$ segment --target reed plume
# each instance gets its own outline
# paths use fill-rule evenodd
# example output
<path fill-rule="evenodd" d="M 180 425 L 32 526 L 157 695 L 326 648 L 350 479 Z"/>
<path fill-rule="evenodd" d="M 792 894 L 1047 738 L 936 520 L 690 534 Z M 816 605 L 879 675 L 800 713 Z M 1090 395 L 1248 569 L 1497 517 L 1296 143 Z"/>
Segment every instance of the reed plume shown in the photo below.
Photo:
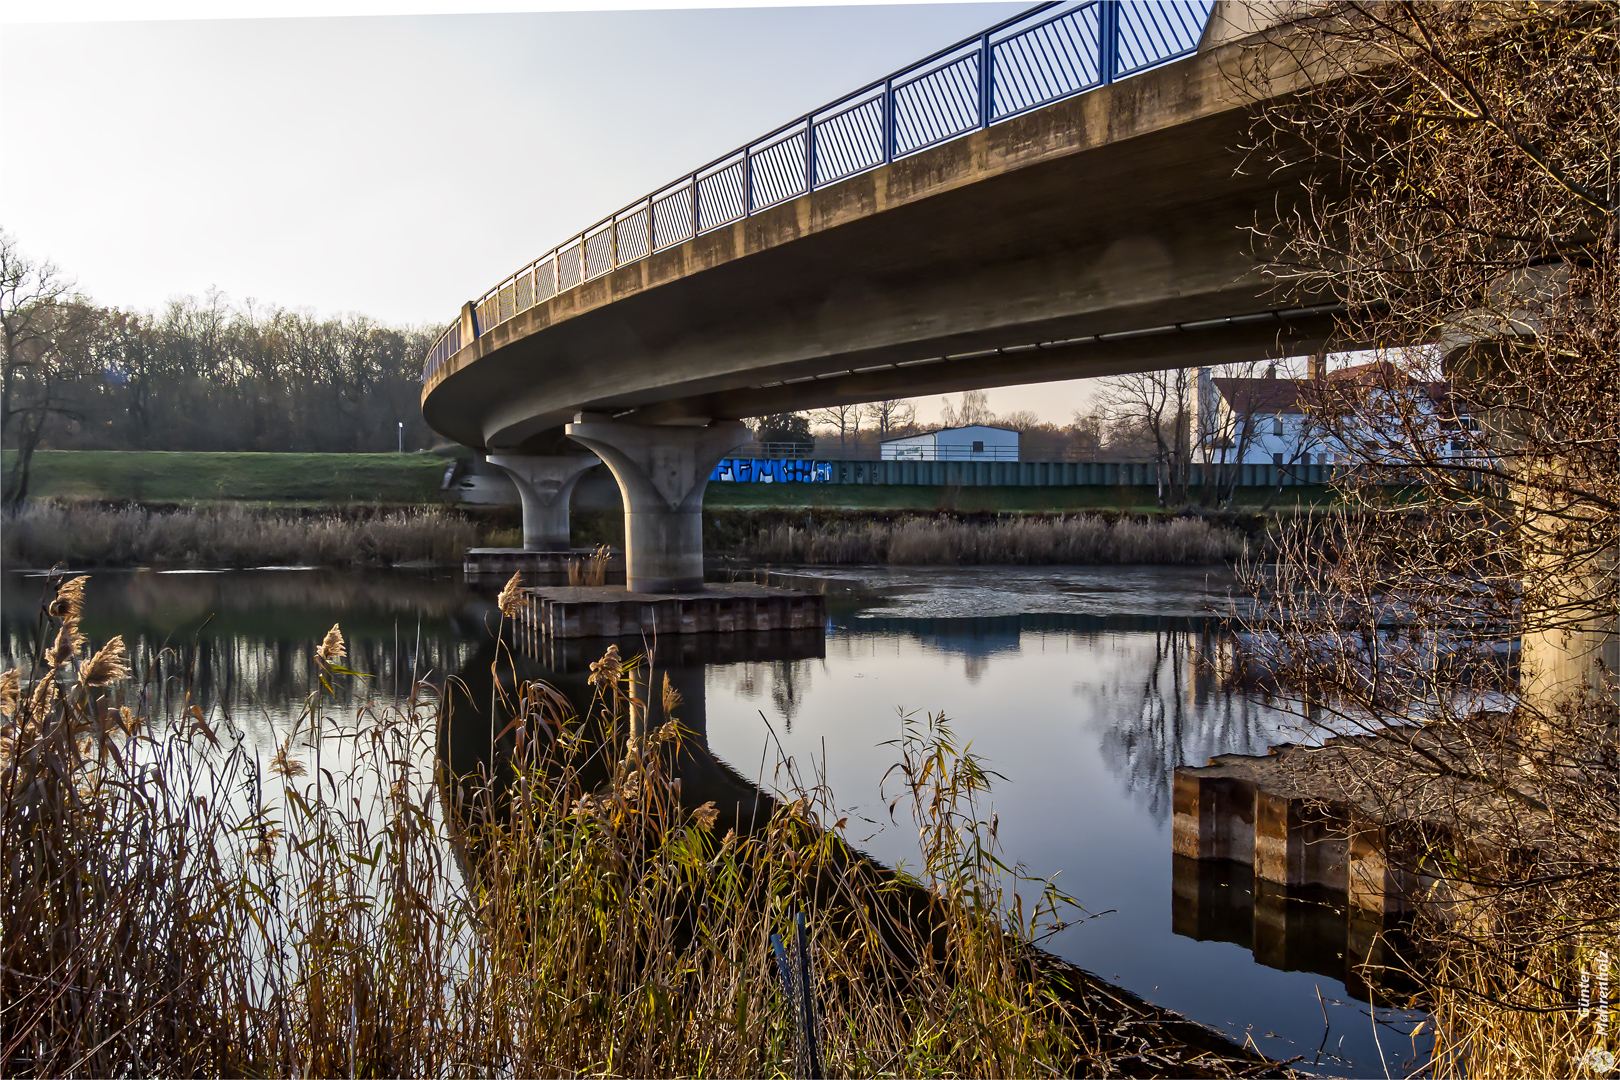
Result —
<path fill-rule="evenodd" d="M 325 636 L 317 651 L 318 658 L 328 664 L 334 663 L 346 656 L 346 648 L 339 624 L 335 623 Z"/>
<path fill-rule="evenodd" d="M 104 687 L 114 682 L 129 677 L 125 644 L 121 636 L 115 636 L 80 667 L 79 684 L 83 687 Z"/>
<path fill-rule="evenodd" d="M 499 593 L 497 599 L 497 606 L 503 616 L 510 617 L 515 616 L 522 601 L 522 572 L 515 572 Z"/>
<path fill-rule="evenodd" d="M 20 673 L 18 669 L 12 668 L 0 673 L 0 716 L 8 718 L 13 716 L 20 702 Z"/>

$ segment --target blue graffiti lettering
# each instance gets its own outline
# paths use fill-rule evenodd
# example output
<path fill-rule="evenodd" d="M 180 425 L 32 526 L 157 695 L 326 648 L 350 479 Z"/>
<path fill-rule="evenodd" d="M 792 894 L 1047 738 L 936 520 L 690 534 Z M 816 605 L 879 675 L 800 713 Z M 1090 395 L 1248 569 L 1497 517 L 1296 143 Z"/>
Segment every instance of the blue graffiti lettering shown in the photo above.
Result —
<path fill-rule="evenodd" d="M 805 483 L 828 483 L 831 479 L 831 465 L 826 462 L 802 460 L 779 460 L 730 458 L 718 462 L 709 481 L 776 483 L 788 482 Z"/>

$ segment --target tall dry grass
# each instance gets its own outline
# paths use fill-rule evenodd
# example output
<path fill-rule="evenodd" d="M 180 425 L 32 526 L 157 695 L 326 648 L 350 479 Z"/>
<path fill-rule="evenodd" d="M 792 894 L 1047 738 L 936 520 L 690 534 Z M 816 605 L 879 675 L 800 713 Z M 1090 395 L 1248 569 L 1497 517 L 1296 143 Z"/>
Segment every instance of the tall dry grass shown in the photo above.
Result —
<path fill-rule="evenodd" d="M 1429 962 L 1425 998 L 1436 1038 L 1430 1074 L 1437 1077 L 1607 1076 L 1614 1071 L 1613 1047 L 1616 1019 L 1613 998 L 1615 976 L 1612 942 L 1599 938 L 1583 949 L 1572 940 L 1522 951 L 1506 964 L 1496 949 L 1443 942 Z M 1602 993 L 1596 963 L 1600 950 L 1607 953 L 1608 1002 L 1598 1005 Z M 1584 1010 L 1570 1007 L 1584 992 L 1592 1006 Z M 1583 968 L 1589 980 L 1581 986 Z"/>
<path fill-rule="evenodd" d="M 917 878 L 883 874 L 848 847 L 825 788 L 798 786 L 762 821 L 724 823 L 713 803 L 690 806 L 671 767 L 689 736 L 673 722 L 647 731 L 645 673 L 611 653 L 593 670 L 594 701 L 577 711 L 545 684 L 509 682 L 480 717 L 499 715 L 510 755 L 491 775 L 438 784 L 431 767 L 443 706 L 421 685 L 404 701 L 331 717 L 328 694 L 348 672 L 336 626 L 316 653 L 322 686 L 267 761 L 237 738 L 229 721 L 187 705 L 177 716 L 151 716 L 139 703 L 160 698 L 130 683 L 120 641 L 92 650 L 78 629 L 83 577 L 64 582 L 42 612 L 33 667 L 0 675 L 0 1074 L 9 1075 L 786 1075 L 795 1071 L 795 1019 L 771 968 L 769 938 L 803 911 L 810 925 L 820 1006 L 815 1026 L 828 1072 L 870 1075 L 1229 1074 L 1267 1069 L 1267 1063 L 1177 1036 L 1101 988 L 1094 1011 L 1031 946 L 1063 905 L 1054 890 L 1022 880 L 1001 862 L 983 800 L 989 776 L 937 720 L 908 725 L 897 745 L 897 802 L 912 813 L 922 844 Z M 666 685 L 666 714 L 680 705 Z"/>
<path fill-rule="evenodd" d="M 145 565 L 226 567 L 294 564 L 352 566 L 453 562 L 477 541 L 477 528 L 471 522 L 438 508 L 410 509 L 359 516 L 323 515 L 232 507 L 173 510 L 36 502 L 5 516 L 0 537 L 0 563 L 8 568 L 68 565 L 81 567 Z"/>
<path fill-rule="evenodd" d="M 1242 557 L 1247 547 L 1242 534 L 1193 517 L 1164 520 L 1120 519 L 1111 523 L 1100 516 L 1088 514 L 1061 518 L 1012 519 L 989 522 L 957 521 L 944 518 L 915 518 L 894 522 L 835 522 L 825 525 L 775 525 L 742 544 L 737 554 L 758 560 L 811 564 L 984 565 L 1003 564 L 1041 564 L 1214 563 Z"/>
<path fill-rule="evenodd" d="M 590 555 L 570 560 L 567 569 L 568 582 L 572 586 L 601 586 L 606 584 L 608 563 L 610 558 L 610 550 L 607 544 L 599 544 L 593 550 Z"/>

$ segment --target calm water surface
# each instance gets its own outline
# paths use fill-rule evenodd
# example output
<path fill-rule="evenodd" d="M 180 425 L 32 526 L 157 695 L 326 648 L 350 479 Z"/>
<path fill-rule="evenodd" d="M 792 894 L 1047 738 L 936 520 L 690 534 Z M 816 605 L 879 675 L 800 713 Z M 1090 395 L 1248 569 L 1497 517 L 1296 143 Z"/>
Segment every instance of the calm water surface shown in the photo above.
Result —
<path fill-rule="evenodd" d="M 888 821 L 879 787 L 895 755 L 901 711 L 945 714 L 958 737 L 1002 776 L 991 793 L 1006 855 L 1032 875 L 1051 876 L 1098 917 L 1073 925 L 1047 942 L 1055 952 L 1150 999 L 1314 1071 L 1360 1076 L 1404 1073 L 1414 1055 L 1406 1023 L 1381 1011 L 1376 1030 L 1362 989 L 1341 982 L 1346 935 L 1342 897 L 1256 895 L 1251 875 L 1171 859 L 1171 771 L 1223 752 L 1256 753 L 1292 735 L 1286 711 L 1221 690 L 1207 661 L 1220 655 L 1220 629 L 1207 613 L 1228 595 L 1233 582 L 1218 568 L 1001 568 L 949 569 L 856 568 L 818 574 L 834 587 L 824 641 L 795 643 L 777 660 L 767 644 L 686 670 L 687 721 L 704 721 L 713 753 L 767 789 L 777 782 L 779 752 L 794 758 L 803 774 L 822 772 L 851 819 L 850 837 L 886 863 L 916 863 L 915 831 Z M 167 645 L 166 670 L 193 672 L 200 697 L 224 707 L 267 754 L 314 684 L 309 654 L 330 625 L 342 623 L 354 668 L 372 673 L 380 693 L 487 661 L 493 587 L 471 587 L 455 573 L 267 569 L 223 572 L 100 572 L 92 579 L 85 626 L 95 644 L 122 632 L 143 670 Z M 7 667 L 27 654 L 38 612 L 41 578 L 7 572 L 0 604 L 0 652 Z"/>

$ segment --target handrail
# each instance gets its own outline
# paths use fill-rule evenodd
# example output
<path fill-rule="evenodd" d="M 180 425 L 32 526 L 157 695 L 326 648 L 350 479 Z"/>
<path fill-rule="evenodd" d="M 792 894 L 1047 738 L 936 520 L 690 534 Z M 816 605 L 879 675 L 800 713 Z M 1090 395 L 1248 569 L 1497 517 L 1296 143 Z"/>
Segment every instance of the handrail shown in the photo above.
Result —
<path fill-rule="evenodd" d="M 1038 108 L 1166 63 L 1196 50 L 1214 0 L 1054 0 L 1035 6 L 847 94 L 713 160 L 591 225 L 500 281 L 473 303 L 471 339 L 533 306 L 623 266 L 791 199 Z M 424 359 L 424 383 L 466 343 L 462 318 L 443 331 Z"/>

